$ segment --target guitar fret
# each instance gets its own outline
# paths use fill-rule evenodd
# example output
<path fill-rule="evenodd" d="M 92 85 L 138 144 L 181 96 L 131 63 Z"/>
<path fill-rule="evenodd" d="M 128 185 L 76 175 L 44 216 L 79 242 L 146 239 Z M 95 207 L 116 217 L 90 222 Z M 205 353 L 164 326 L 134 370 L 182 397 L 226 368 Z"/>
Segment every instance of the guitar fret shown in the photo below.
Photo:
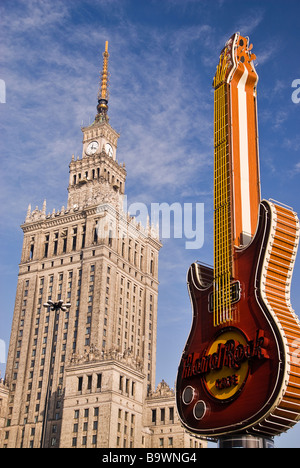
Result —
<path fill-rule="evenodd" d="M 231 212 L 229 191 L 230 183 L 229 167 L 228 120 L 226 88 L 224 84 L 215 91 L 215 97 L 214 110 L 215 114 L 214 123 L 214 149 L 215 153 L 214 158 L 214 289 L 213 293 L 214 313 L 214 327 L 221 324 L 232 320 L 231 301 L 231 291 L 230 293 L 232 271 L 231 238 Z"/>

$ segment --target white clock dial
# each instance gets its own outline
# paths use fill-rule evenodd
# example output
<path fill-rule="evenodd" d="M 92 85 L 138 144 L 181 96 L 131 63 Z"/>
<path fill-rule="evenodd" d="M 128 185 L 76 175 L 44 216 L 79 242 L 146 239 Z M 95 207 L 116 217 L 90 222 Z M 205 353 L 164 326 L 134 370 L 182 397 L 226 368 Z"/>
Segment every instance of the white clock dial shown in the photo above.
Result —
<path fill-rule="evenodd" d="M 105 151 L 108 155 L 108 156 L 112 157 L 113 155 L 113 150 L 112 146 L 108 143 L 106 143 L 105 147 Z"/>
<path fill-rule="evenodd" d="M 86 153 L 87 155 L 91 155 L 95 154 L 99 146 L 99 143 L 97 141 L 93 141 L 87 146 Z"/>

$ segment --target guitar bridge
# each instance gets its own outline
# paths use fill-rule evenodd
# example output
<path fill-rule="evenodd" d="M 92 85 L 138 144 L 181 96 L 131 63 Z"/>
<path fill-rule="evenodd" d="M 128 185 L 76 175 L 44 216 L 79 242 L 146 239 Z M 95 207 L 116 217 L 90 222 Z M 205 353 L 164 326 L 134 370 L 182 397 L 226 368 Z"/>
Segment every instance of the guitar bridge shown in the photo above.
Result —
<path fill-rule="evenodd" d="M 241 296 L 241 289 L 240 282 L 236 281 L 231 284 L 230 289 L 231 300 L 231 304 L 237 303 L 240 300 Z M 211 314 L 214 310 L 214 294 L 213 292 L 209 294 L 209 302 L 208 309 Z M 220 295 L 221 301 L 222 302 L 224 291 L 221 291 Z"/>

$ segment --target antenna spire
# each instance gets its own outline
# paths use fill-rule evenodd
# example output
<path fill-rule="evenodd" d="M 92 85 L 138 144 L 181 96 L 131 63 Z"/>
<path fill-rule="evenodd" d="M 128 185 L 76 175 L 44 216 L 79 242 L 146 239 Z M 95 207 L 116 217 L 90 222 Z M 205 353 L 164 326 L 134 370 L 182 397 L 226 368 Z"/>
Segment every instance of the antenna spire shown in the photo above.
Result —
<path fill-rule="evenodd" d="M 100 77 L 100 86 L 98 94 L 98 102 L 97 109 L 98 113 L 96 116 L 96 121 L 104 121 L 104 120 L 108 121 L 107 110 L 108 112 L 108 60 L 109 56 L 108 51 L 108 40 L 105 43 L 105 50 L 103 54 L 103 66 L 102 71 Z"/>

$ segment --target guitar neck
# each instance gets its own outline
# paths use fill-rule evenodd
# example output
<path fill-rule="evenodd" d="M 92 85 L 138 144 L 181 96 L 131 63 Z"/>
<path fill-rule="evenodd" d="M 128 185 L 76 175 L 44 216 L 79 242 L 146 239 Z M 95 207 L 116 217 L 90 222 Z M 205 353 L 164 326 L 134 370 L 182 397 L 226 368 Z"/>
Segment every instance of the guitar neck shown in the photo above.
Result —
<path fill-rule="evenodd" d="M 234 247 L 246 246 L 254 236 L 257 224 L 260 199 L 259 166 L 257 132 L 256 87 L 258 77 L 251 61 L 256 57 L 251 54 L 247 39 L 235 34 L 229 41 L 221 53 L 219 62 L 213 84 L 215 90 L 214 97 L 214 322 L 215 326 L 232 320 L 231 295 L 230 291 L 232 278 L 234 277 Z"/>
<path fill-rule="evenodd" d="M 215 114 L 214 125 L 214 279 L 216 295 L 214 302 L 214 323 L 216 325 L 225 320 L 231 320 L 230 293 L 230 285 L 232 276 L 232 225 L 231 227 L 232 216 L 231 212 L 232 208 L 230 174 L 229 134 L 228 129 L 229 120 L 228 117 L 228 85 L 224 83 L 215 90 L 214 109 Z M 217 313 L 221 308 L 220 315 Z"/>

